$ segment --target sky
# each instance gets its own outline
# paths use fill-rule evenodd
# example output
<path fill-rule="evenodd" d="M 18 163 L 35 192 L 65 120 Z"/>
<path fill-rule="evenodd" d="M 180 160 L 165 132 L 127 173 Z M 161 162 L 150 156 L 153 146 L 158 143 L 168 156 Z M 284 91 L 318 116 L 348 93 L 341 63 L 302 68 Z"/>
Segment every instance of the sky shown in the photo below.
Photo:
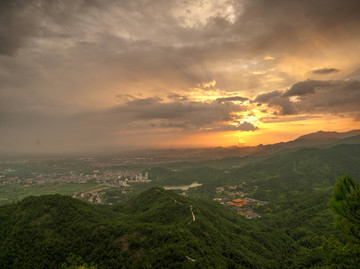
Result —
<path fill-rule="evenodd" d="M 341 132 L 360 128 L 360 1 L 356 0 L 190 0 L 104 0 L 1 0 L 0 5 L 0 152 L 10 153 L 51 152 L 67 152 L 123 149 L 231 146 L 250 146 L 290 140 L 304 134 L 321 130 Z"/>

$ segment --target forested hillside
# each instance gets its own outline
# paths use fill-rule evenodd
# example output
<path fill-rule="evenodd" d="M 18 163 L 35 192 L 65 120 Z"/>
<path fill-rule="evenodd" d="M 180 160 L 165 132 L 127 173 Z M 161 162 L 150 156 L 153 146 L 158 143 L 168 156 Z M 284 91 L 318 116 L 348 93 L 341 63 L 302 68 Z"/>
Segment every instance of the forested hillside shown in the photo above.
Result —
<path fill-rule="evenodd" d="M 72 254 L 84 263 L 96 265 L 100 268 L 162 268 L 177 267 L 196 268 L 200 267 L 239 268 L 259 267 L 278 268 L 291 264 L 289 257 L 295 252 L 291 238 L 277 230 L 263 225 L 257 222 L 248 222 L 228 209 L 213 202 L 197 201 L 182 197 L 172 192 L 159 188 L 152 188 L 124 204 L 111 207 L 99 207 L 64 196 L 54 195 L 27 198 L 19 203 L 0 207 L 1 233 L 0 268 L 58 268 L 68 260 L 76 261 Z"/>

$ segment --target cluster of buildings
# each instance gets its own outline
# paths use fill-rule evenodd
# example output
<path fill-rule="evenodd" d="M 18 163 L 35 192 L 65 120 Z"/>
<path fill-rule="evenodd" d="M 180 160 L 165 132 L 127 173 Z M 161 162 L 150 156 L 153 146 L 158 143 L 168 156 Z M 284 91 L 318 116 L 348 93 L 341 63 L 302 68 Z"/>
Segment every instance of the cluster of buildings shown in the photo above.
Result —
<path fill-rule="evenodd" d="M 0 177 L 0 185 L 7 185 L 18 184 L 22 183 L 21 179 L 17 176 L 13 177 L 4 178 L 6 177 Z"/>
<path fill-rule="evenodd" d="M 264 205 L 269 203 L 267 202 L 245 197 L 245 198 L 241 199 L 239 198 L 235 199 L 225 198 L 215 198 L 214 200 L 219 202 L 224 205 L 229 207 L 233 210 L 238 214 L 243 216 L 247 219 L 252 219 L 262 217 L 260 215 L 254 212 L 252 207 L 256 205 Z"/>
<path fill-rule="evenodd" d="M 149 179 L 149 175 L 148 172 L 145 172 L 144 175 L 140 172 L 134 173 L 118 173 L 114 175 L 112 172 L 104 172 L 104 173 L 98 176 L 98 175 L 95 176 L 97 184 L 98 183 L 108 183 L 110 178 L 111 183 L 122 186 L 130 186 L 127 184 L 132 183 L 149 183 L 152 181 Z"/>
<path fill-rule="evenodd" d="M 245 181 L 238 185 L 230 186 L 222 186 L 216 188 L 216 193 L 224 198 L 215 198 L 214 200 L 219 202 L 224 205 L 229 207 L 233 210 L 238 214 L 243 216 L 247 219 L 261 218 L 261 216 L 253 211 L 253 206 L 258 205 L 264 205 L 269 203 L 265 201 L 260 201 L 255 199 L 246 197 L 249 193 L 242 191 L 248 189 L 244 187 L 246 183 Z M 257 188 L 257 186 L 254 186 L 254 192 Z M 240 198 L 234 198 L 236 197 L 242 197 Z"/>
<path fill-rule="evenodd" d="M 87 193 L 82 193 L 79 195 L 76 193 L 74 193 L 73 198 L 79 199 L 86 200 L 91 203 L 96 204 L 101 204 L 102 202 L 100 195 L 98 192 L 85 192 Z"/>
<path fill-rule="evenodd" d="M 93 179 L 97 183 L 101 184 L 105 183 L 110 184 L 125 186 L 129 186 L 128 183 L 137 183 L 144 182 L 148 183 L 151 182 L 148 172 L 143 173 L 136 171 L 102 171 L 96 170 L 88 174 L 72 172 L 64 173 L 65 172 L 59 173 L 55 172 L 51 173 L 32 173 L 30 177 L 22 178 L 18 176 L 14 176 L 0 175 L 0 185 L 19 184 L 23 183 L 31 185 L 32 184 L 55 183 L 65 184 L 68 183 L 86 183 Z"/>
<path fill-rule="evenodd" d="M 104 181 L 108 181 L 110 179 L 116 179 L 128 181 L 133 180 L 133 181 L 140 180 L 149 180 L 149 173 L 145 171 L 144 176 L 141 172 L 135 171 L 105 171 L 101 172 L 97 170 L 92 171 L 94 172 L 93 178 L 97 178 L 96 179 L 97 182 L 104 183 Z"/>
<path fill-rule="evenodd" d="M 16 172 L 16 170 L 9 168 L 0 171 L 0 185 L 6 185 L 17 184 L 21 183 L 21 179 L 17 176 L 12 175 Z"/>

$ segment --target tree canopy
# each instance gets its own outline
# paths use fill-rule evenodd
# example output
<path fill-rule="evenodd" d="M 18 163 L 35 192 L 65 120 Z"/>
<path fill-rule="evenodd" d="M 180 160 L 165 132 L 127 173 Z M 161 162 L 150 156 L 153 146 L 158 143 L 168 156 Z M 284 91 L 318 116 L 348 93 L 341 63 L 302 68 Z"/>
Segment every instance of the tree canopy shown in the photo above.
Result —
<path fill-rule="evenodd" d="M 337 214 L 337 224 L 341 230 L 350 235 L 354 239 L 360 241 L 360 184 L 354 181 L 351 176 L 345 175 L 343 178 L 339 178 L 334 189 L 334 195 L 331 201 L 330 206 L 333 211 Z"/>

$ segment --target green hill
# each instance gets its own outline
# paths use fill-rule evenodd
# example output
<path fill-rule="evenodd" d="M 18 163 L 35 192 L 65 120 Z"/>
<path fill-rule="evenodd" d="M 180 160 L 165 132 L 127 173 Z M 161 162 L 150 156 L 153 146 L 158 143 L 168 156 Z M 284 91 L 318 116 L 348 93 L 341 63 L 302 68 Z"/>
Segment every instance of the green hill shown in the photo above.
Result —
<path fill-rule="evenodd" d="M 324 266 L 325 253 L 320 250 L 327 238 L 336 238 L 342 242 L 346 241 L 335 227 L 333 214 L 329 209 L 328 204 L 332 196 L 332 191 L 337 178 L 347 174 L 352 175 L 357 181 L 360 177 L 360 144 L 341 144 L 327 148 L 304 148 L 275 155 L 267 159 L 251 164 L 239 169 L 234 169 L 227 172 L 218 177 L 217 186 L 238 186 L 231 192 L 241 191 L 246 192 L 248 197 L 268 201 L 269 205 L 256 207 L 255 211 L 262 216 L 261 223 L 276 228 L 278 232 L 289 235 L 294 241 L 297 250 L 292 259 L 294 268 L 313 267 L 320 267 Z M 206 192 L 211 184 L 205 184 L 198 188 L 197 192 Z M 218 194 L 213 191 L 211 195 L 219 197 L 225 194 Z M 194 190 L 191 195 L 197 195 Z"/>
<path fill-rule="evenodd" d="M 325 189 L 334 186 L 336 179 L 345 174 L 351 174 L 356 178 L 360 178 L 360 144 L 342 144 L 327 148 L 303 148 L 295 151 L 278 154 L 267 159 L 251 164 L 239 169 L 233 169 L 228 174 L 223 174 L 220 180 L 229 184 L 236 184 L 246 179 L 248 184 L 258 186 L 258 190 L 263 192 L 267 191 L 276 192 L 276 195 L 263 195 L 262 199 L 272 199 L 280 194 L 292 194 L 292 191 L 308 191 L 317 188 Z M 262 196 L 258 193 L 257 196 Z"/>
<path fill-rule="evenodd" d="M 189 199 L 160 188 L 153 188 L 123 204 L 110 207 L 101 207 L 88 204 L 65 196 L 51 195 L 36 197 L 29 197 L 17 203 L 0 207 L 0 268 L 58 268 L 73 256 L 89 264 L 93 263 L 100 268 L 238 268 L 277 268 L 287 266 L 294 251 L 290 237 L 255 221 L 248 222 L 228 209 L 216 203 Z"/>

